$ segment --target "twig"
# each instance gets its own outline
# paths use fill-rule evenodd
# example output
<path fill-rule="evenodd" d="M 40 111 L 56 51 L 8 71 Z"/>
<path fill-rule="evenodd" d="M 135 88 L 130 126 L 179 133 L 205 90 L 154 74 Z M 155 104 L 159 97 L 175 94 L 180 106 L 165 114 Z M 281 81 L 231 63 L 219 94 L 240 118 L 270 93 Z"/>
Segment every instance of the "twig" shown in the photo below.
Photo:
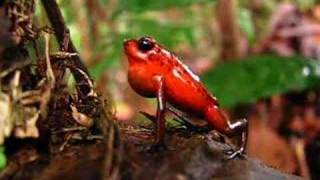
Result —
<path fill-rule="evenodd" d="M 47 77 L 52 79 L 49 79 L 52 84 L 56 83 L 55 82 L 55 78 L 52 68 L 50 59 L 49 50 L 49 46 L 50 36 L 49 34 L 45 34 L 45 55 L 47 70 L 46 69 L 47 73 Z"/>
<path fill-rule="evenodd" d="M 65 24 L 65 23 L 58 5 L 55 0 L 41 0 L 44 8 L 47 14 L 49 20 L 53 29 L 54 29 L 55 35 L 59 44 L 61 51 L 66 51 L 69 53 L 78 53 L 74 45 L 69 36 L 69 30 Z M 82 70 L 83 71 L 90 77 L 88 71 L 80 57 L 81 56 L 75 56 L 71 57 L 71 63 L 76 67 Z M 74 75 L 77 82 L 81 81 L 83 77 L 76 71 L 72 70 Z"/>

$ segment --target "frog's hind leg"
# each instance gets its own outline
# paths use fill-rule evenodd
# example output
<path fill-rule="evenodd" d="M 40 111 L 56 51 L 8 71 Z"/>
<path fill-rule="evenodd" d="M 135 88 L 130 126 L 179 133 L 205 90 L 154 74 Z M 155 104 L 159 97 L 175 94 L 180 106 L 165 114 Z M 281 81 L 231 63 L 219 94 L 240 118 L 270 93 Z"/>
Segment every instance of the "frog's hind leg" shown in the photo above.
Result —
<path fill-rule="evenodd" d="M 233 135 L 241 133 L 240 145 L 238 149 L 234 151 L 230 151 L 228 152 L 229 156 L 228 159 L 232 159 L 240 155 L 241 157 L 244 153 L 245 155 L 245 149 L 247 144 L 248 134 L 248 121 L 245 119 L 241 119 L 231 124 L 230 121 L 228 124 L 229 128 L 229 135 Z"/>
<path fill-rule="evenodd" d="M 232 136 L 239 135 L 241 132 L 241 138 L 240 145 L 238 149 L 234 151 L 228 151 L 227 154 L 229 155 L 228 159 L 232 159 L 236 157 L 245 153 L 245 149 L 247 142 L 247 137 L 248 123 L 246 119 L 242 119 L 232 123 L 229 120 L 217 106 L 212 106 L 207 109 L 206 113 L 206 117 L 207 119 L 213 127 L 215 129 L 224 134 L 228 136 Z"/>

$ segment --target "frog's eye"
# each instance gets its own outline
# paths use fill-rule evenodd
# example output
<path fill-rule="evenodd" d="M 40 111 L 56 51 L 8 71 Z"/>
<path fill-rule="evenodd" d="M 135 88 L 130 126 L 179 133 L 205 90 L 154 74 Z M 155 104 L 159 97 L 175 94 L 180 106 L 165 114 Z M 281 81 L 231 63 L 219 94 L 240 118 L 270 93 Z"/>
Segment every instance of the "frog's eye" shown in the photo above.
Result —
<path fill-rule="evenodd" d="M 152 41 L 148 38 L 142 38 L 138 40 L 138 48 L 140 51 L 145 52 L 152 50 L 154 46 L 154 42 Z"/>

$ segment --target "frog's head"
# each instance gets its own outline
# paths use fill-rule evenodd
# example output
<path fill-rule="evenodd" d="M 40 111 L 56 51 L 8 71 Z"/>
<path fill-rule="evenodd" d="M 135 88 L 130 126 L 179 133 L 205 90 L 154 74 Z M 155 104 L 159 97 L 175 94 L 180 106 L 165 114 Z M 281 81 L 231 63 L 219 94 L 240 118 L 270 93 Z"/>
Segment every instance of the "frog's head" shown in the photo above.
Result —
<path fill-rule="evenodd" d="M 159 46 L 153 38 L 149 37 L 143 37 L 139 39 L 134 39 L 128 40 L 124 42 L 124 51 L 128 58 L 129 62 L 138 61 L 147 61 L 151 56 L 149 55 L 155 54 L 161 50 L 160 46 Z"/>

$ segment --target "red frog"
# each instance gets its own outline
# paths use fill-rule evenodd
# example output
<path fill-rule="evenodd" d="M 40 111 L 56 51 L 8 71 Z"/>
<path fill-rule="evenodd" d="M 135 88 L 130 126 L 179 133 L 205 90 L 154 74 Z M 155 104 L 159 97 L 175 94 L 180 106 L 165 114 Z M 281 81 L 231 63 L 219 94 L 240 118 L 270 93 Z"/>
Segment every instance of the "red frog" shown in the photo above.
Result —
<path fill-rule="evenodd" d="M 129 62 L 128 75 L 128 81 L 132 88 L 139 94 L 145 97 L 156 97 L 158 104 L 155 121 L 156 129 L 156 144 L 164 144 L 165 124 L 165 113 L 167 108 L 167 103 L 179 110 L 197 117 L 206 120 L 211 127 L 221 133 L 230 136 L 242 132 L 242 141 L 240 148 L 230 154 L 231 159 L 237 155 L 244 153 L 246 142 L 246 137 L 247 121 L 244 119 L 231 123 L 219 107 L 217 100 L 214 96 L 213 97 L 200 81 L 199 77 L 196 75 L 172 53 L 161 46 L 152 37 L 143 37 L 137 40 L 135 39 L 128 40 L 124 42 L 124 50 Z"/>

